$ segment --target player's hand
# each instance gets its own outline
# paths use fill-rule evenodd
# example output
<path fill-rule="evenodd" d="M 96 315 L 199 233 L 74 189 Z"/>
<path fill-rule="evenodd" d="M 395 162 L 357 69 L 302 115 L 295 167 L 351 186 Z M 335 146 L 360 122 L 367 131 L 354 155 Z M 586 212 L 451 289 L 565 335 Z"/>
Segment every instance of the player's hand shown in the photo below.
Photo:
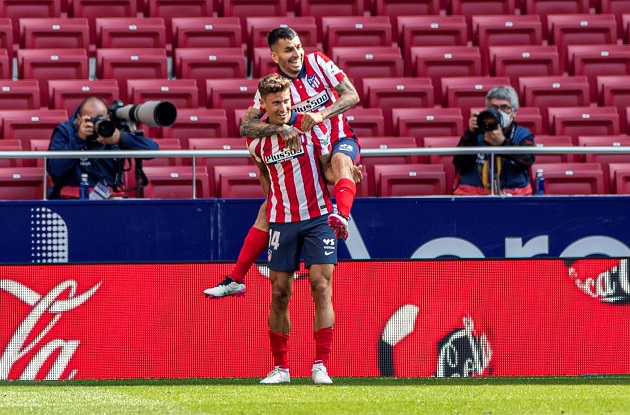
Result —
<path fill-rule="evenodd" d="M 360 183 L 363 179 L 363 166 L 361 165 L 355 166 L 357 165 L 353 165 L 352 172 L 353 179 L 355 183 L 356 184 Z"/>
<path fill-rule="evenodd" d="M 280 135 L 283 139 L 289 149 L 299 152 L 301 148 L 302 136 L 304 133 L 299 129 L 295 127 L 290 125 L 284 124 L 280 133 Z"/>
<path fill-rule="evenodd" d="M 323 117 L 320 112 L 308 112 L 306 113 L 300 113 L 302 116 L 301 130 L 305 132 L 309 131 L 316 125 L 322 122 L 324 118 Z"/>

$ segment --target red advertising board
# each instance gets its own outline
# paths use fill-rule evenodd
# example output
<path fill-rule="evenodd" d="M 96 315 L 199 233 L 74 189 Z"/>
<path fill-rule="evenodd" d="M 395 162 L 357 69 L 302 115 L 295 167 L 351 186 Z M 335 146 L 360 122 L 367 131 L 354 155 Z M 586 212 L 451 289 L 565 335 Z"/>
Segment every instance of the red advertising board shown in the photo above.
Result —
<path fill-rule="evenodd" d="M 341 262 L 336 268 L 333 282 L 335 319 L 333 351 L 328 367 L 332 376 L 386 376 L 409 377 L 450 376 L 528 376 L 630 373 L 627 361 L 627 346 L 630 342 L 630 284 L 627 259 L 584 259 L 577 261 L 531 260 L 462 260 Z M 270 288 L 262 266 L 253 268 L 245 279 L 249 291 L 244 298 L 205 299 L 201 291 L 219 281 L 232 264 L 196 264 L 20 265 L 0 266 L 0 379 L 88 379 L 227 377 L 263 377 L 272 367 L 267 328 Z M 296 280 L 290 308 L 292 328 L 289 343 L 289 359 L 293 376 L 309 376 L 314 353 L 312 319 L 314 310 L 306 277 Z"/>

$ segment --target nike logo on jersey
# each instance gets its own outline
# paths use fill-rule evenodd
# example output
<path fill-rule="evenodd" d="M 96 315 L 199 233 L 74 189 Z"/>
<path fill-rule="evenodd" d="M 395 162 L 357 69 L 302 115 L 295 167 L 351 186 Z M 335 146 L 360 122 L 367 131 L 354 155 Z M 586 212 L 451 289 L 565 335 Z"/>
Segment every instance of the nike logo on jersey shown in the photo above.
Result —
<path fill-rule="evenodd" d="M 326 251 L 323 253 L 327 256 L 328 256 L 334 253 L 336 251 Z"/>

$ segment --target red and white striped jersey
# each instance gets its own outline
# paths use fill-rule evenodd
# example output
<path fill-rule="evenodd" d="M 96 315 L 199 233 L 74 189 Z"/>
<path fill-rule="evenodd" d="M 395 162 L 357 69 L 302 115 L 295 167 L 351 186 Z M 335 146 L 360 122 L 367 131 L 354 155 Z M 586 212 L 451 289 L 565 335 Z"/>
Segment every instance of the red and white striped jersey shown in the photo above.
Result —
<path fill-rule="evenodd" d="M 332 105 L 338 98 L 338 94 L 334 89 L 342 80 L 346 79 L 345 73 L 328 57 L 320 52 L 305 55 L 302 70 L 297 78 L 291 78 L 290 88 L 292 109 L 298 112 L 316 112 Z M 341 138 L 345 137 L 357 139 L 354 132 L 342 114 L 324 120 L 324 124 L 329 131 L 332 143 L 336 143 Z M 258 90 L 251 106 L 262 111 L 260 104 L 260 94 Z M 290 78 L 278 69 L 274 72 L 288 78 Z"/>
<path fill-rule="evenodd" d="M 325 126 L 320 124 L 307 134 L 301 136 L 302 143 L 301 152 L 287 148 L 285 141 L 277 135 L 263 138 L 247 138 L 248 149 L 256 160 L 266 165 L 270 178 L 270 187 L 268 197 L 267 218 L 270 223 L 282 223 L 295 222 L 315 218 L 332 212 L 332 204 L 319 162 L 319 156 L 327 154 L 332 150 Z"/>

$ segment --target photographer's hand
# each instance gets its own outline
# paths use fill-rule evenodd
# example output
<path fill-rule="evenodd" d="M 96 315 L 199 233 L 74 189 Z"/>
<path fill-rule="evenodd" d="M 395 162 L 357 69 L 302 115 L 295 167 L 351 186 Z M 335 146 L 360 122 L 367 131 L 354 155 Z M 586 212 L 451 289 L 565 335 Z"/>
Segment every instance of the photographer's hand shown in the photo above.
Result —
<path fill-rule="evenodd" d="M 493 146 L 499 146 L 503 144 L 505 140 L 505 137 L 501 128 L 497 128 L 496 130 L 491 131 L 487 131 L 484 135 L 484 141 L 489 144 Z"/>
<path fill-rule="evenodd" d="M 471 112 L 470 119 L 469 117 L 468 127 L 469 131 L 473 132 L 477 132 L 476 131 L 478 127 L 477 122 L 477 118 L 479 114 L 479 112 Z"/>
<path fill-rule="evenodd" d="M 78 130 L 77 135 L 83 140 L 85 140 L 94 133 L 94 125 L 91 120 L 90 116 L 87 115 L 82 117 L 78 118 Z"/>

